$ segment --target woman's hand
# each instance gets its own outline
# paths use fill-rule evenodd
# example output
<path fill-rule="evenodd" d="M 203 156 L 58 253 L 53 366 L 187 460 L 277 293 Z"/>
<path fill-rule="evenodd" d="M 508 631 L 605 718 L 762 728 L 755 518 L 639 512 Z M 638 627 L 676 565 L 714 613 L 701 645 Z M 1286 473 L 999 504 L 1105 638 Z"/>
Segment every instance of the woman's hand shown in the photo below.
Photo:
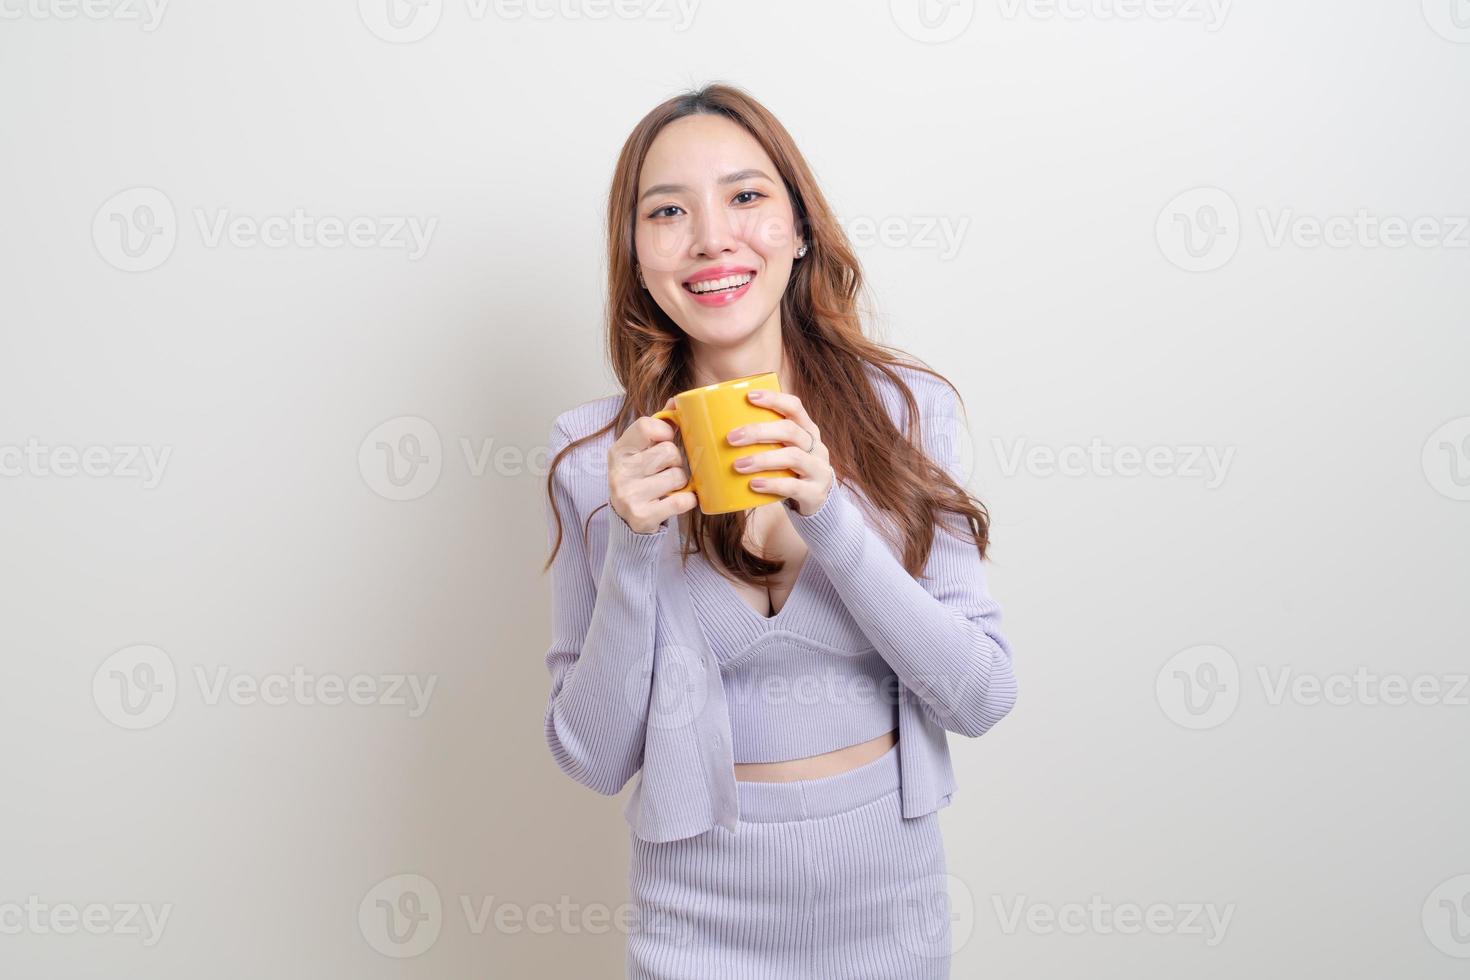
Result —
<path fill-rule="evenodd" d="M 827 447 L 821 442 L 819 429 L 810 417 L 798 397 L 789 393 L 753 389 L 746 395 L 753 404 L 779 412 L 786 418 L 774 421 L 751 423 L 732 430 L 726 436 L 730 444 L 783 443 L 781 448 L 759 452 L 736 460 L 734 466 L 739 473 L 791 468 L 798 477 L 764 477 L 750 480 L 750 489 L 787 498 L 785 502 L 803 516 L 811 516 L 825 503 L 833 485 L 834 471 L 830 465 Z"/>
<path fill-rule="evenodd" d="M 697 505 L 697 496 L 691 491 L 674 493 L 688 482 L 679 449 L 673 440 L 676 430 L 669 422 L 643 415 L 635 420 L 610 447 L 608 457 L 609 506 L 637 533 L 653 533 L 669 517 L 684 513 Z M 674 400 L 670 397 L 664 408 L 673 408 Z"/>

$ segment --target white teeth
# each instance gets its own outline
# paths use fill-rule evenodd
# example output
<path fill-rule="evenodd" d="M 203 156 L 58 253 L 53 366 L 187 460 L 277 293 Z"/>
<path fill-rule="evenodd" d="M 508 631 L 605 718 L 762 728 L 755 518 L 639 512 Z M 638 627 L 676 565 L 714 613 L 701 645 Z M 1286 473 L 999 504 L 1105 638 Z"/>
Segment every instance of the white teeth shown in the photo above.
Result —
<path fill-rule="evenodd" d="M 747 273 L 714 280 L 708 280 L 697 283 L 690 284 L 687 288 L 696 293 L 707 293 L 742 286 L 753 279 L 753 274 Z"/>

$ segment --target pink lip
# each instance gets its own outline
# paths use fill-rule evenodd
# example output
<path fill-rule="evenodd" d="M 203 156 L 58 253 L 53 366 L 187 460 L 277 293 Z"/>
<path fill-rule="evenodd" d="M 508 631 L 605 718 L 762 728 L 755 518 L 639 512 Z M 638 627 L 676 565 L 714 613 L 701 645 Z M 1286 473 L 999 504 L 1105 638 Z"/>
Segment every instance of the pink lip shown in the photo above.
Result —
<path fill-rule="evenodd" d="M 744 285 L 734 290 L 710 294 L 698 294 L 686 289 L 695 301 L 707 307 L 722 307 L 736 302 L 748 292 L 756 277 L 756 271 L 748 267 L 721 266 L 704 270 L 684 282 L 684 286 L 734 275 L 750 274 L 752 278 Z"/>

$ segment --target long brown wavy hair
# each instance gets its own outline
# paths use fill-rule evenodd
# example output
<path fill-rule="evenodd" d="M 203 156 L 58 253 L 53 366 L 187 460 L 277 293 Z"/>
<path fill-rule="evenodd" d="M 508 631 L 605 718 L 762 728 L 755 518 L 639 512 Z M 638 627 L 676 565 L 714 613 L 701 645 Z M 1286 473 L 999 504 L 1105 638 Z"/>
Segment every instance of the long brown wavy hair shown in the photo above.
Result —
<path fill-rule="evenodd" d="M 610 423 L 570 443 L 553 458 L 546 486 L 557 527 L 555 544 L 543 570 L 550 567 L 562 542 L 563 525 L 552 488 L 556 468 L 571 449 L 612 429 L 615 439 L 636 419 L 662 408 L 670 396 L 693 387 L 690 346 L 685 334 L 638 284 L 634 242 L 635 206 L 642 165 L 658 133 L 672 121 L 697 113 L 723 116 L 750 132 L 773 161 L 792 201 L 797 234 L 809 244 L 808 254 L 795 265 L 780 304 L 782 340 L 794 391 L 820 429 L 838 479 L 855 486 L 890 518 L 905 569 L 915 577 L 925 567 L 939 516 L 948 511 L 961 517 L 983 559 L 989 545 L 989 516 L 984 506 L 923 451 L 915 397 L 894 366 L 904 365 L 931 375 L 953 388 L 947 379 L 898 350 L 865 337 L 857 301 L 864 288 L 859 262 L 790 134 L 762 104 L 732 85 L 711 84 L 667 100 L 647 114 L 629 134 L 617 161 L 607 204 L 607 342 L 611 363 L 626 396 Z M 704 516 L 696 507 L 682 515 L 684 539 L 695 544 L 683 557 L 701 550 L 707 537 L 720 565 L 745 582 L 758 586 L 785 565 L 752 553 L 743 546 L 748 511 Z M 907 406 L 907 433 L 898 432 L 873 387 L 865 366 L 876 367 L 897 386 Z M 592 514 L 582 530 L 585 539 Z"/>

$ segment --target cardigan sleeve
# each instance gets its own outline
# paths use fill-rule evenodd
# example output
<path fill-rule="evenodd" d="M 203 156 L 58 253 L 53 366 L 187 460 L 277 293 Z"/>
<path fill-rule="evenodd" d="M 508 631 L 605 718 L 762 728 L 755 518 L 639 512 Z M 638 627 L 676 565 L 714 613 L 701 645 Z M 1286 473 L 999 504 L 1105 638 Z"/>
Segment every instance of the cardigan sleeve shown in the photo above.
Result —
<path fill-rule="evenodd" d="M 835 479 L 826 502 L 809 516 L 788 507 L 789 518 L 854 619 L 903 684 L 915 694 L 945 729 L 971 737 L 981 736 L 1010 711 L 1018 694 L 1009 644 L 1001 629 L 1001 609 L 988 592 L 985 569 L 974 542 L 951 531 L 944 520 L 938 521 L 921 583 L 909 574 L 897 556 L 865 518 L 850 489 Z M 949 386 L 941 384 L 942 393 L 933 399 L 922 423 L 928 453 L 964 486 L 958 463 L 959 405 Z"/>
<path fill-rule="evenodd" d="M 556 468 L 552 489 L 563 524 L 562 543 L 552 563 L 552 638 L 545 660 L 552 682 L 545 718 L 545 738 L 559 767 L 578 782 L 606 795 L 617 794 L 642 764 L 650 692 L 656 619 L 655 587 L 658 553 L 669 531 L 666 523 L 653 533 L 636 532 L 609 507 L 607 548 L 599 579 L 594 580 L 582 532 L 583 515 L 578 513 L 570 487 L 579 476 L 572 453 Z M 558 423 L 549 442 L 552 457 L 572 440 Z M 549 548 L 555 537 L 555 518 L 548 503 L 545 509 Z"/>

